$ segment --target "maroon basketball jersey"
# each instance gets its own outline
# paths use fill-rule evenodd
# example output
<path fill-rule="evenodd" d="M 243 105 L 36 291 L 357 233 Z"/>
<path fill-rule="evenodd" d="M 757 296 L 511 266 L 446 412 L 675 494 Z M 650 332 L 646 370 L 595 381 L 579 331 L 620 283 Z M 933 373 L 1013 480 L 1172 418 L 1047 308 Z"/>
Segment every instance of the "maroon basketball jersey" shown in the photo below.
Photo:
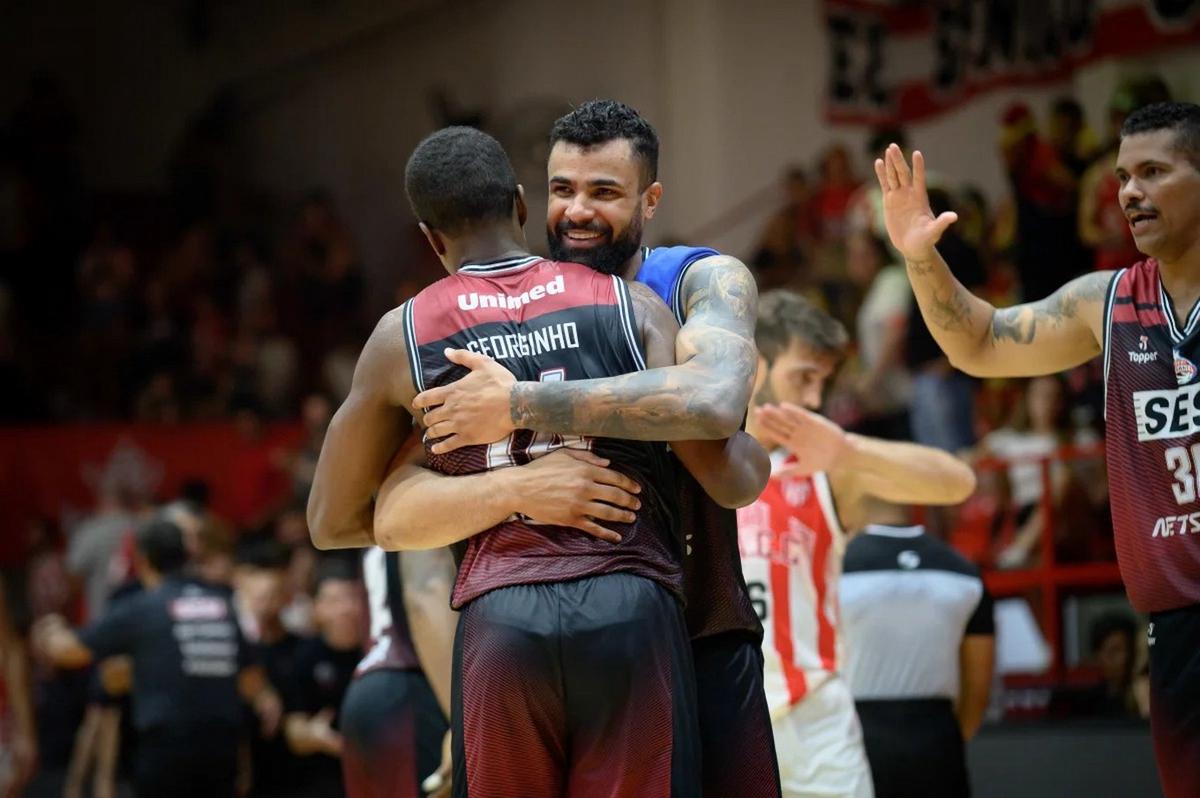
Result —
<path fill-rule="evenodd" d="M 414 381 L 419 391 L 446 384 L 463 376 L 466 370 L 445 360 L 444 348 L 463 348 L 490 356 L 523 381 L 554 381 L 608 377 L 645 369 L 644 354 L 627 287 L 620 278 L 599 273 L 579 264 L 550 261 L 531 256 L 481 264 L 470 264 L 426 289 L 406 304 L 403 317 Z M 653 579 L 680 596 L 682 583 L 677 525 L 664 498 L 675 494 L 674 476 L 665 444 L 542 434 L 520 429 L 504 440 L 490 445 L 465 447 L 443 456 L 427 452 L 427 466 L 443 473 L 459 475 L 523 464 L 564 446 L 593 450 L 642 486 L 641 507 L 634 524 L 607 524 L 623 538 L 616 546 L 571 528 L 537 524 L 518 516 L 469 539 L 461 560 L 452 603 L 455 608 L 490 590 L 510 585 L 565 581 L 603 573 L 627 572 Z"/>
<path fill-rule="evenodd" d="M 1197 365 L 1200 361 L 1200 303 L 1191 309 L 1182 328 L 1177 323 L 1171 301 L 1161 284 L 1157 261 L 1149 259 L 1117 273 L 1109 287 L 1105 316 L 1106 444 L 1115 543 L 1121 572 L 1132 604 L 1140 612 L 1164 611 L 1200 602 L 1200 383 L 1197 379 Z"/>

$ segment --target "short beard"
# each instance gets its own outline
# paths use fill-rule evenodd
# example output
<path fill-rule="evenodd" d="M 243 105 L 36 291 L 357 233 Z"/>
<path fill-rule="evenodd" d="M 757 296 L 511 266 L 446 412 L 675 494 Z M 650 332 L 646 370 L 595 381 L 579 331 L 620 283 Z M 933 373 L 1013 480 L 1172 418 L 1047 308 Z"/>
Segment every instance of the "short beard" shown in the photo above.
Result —
<path fill-rule="evenodd" d="M 572 249 L 566 238 L 566 231 L 573 229 L 584 229 L 602 233 L 606 231 L 590 226 L 583 227 L 571 225 L 565 219 L 554 228 L 548 227 L 547 232 L 549 251 L 553 260 L 579 263 L 601 273 L 612 275 L 621 274 L 626 264 L 636 253 L 641 246 L 643 227 L 642 216 L 636 214 L 622 235 L 600 245 L 584 249 Z"/>

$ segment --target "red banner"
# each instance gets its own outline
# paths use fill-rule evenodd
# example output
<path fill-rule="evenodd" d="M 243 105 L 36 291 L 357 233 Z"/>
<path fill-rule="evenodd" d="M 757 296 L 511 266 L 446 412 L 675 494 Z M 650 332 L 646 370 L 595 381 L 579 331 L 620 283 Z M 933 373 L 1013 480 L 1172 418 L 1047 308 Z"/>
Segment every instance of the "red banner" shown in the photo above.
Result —
<path fill-rule="evenodd" d="M 996 88 L 1044 84 L 1063 80 L 1082 65 L 1108 58 L 1151 54 L 1200 43 L 1200 0 L 1065 0 L 1059 3 L 1010 0 L 941 0 L 927 4 L 905 0 L 825 0 L 825 24 L 830 47 L 830 63 L 826 94 L 826 118 L 834 123 L 878 124 L 916 121 L 935 116 Z"/>
<path fill-rule="evenodd" d="M 96 508 L 104 491 L 118 485 L 133 486 L 145 496 L 163 500 L 177 497 L 184 483 L 195 478 L 208 483 L 213 510 L 237 522 L 265 498 L 284 498 L 291 486 L 284 468 L 288 452 L 296 450 L 304 434 L 297 425 L 269 425 L 260 437 L 244 437 L 233 424 L 197 424 L 173 426 L 143 425 L 109 425 L 0 429 L 0 564 L 13 564 L 23 558 L 29 521 L 44 517 L 67 526 Z"/>

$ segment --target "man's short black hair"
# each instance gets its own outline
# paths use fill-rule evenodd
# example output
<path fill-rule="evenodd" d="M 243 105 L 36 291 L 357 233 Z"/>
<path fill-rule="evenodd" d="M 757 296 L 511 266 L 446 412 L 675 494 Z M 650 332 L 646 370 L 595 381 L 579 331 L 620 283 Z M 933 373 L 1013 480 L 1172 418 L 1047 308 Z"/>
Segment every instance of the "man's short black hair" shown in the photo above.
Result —
<path fill-rule="evenodd" d="M 258 539 L 245 541 L 237 547 L 237 563 L 241 565 L 261 570 L 286 570 L 291 560 L 291 550 L 284 543 L 271 539 Z"/>
<path fill-rule="evenodd" d="M 517 192 L 517 179 L 508 157 L 500 143 L 490 135 L 473 128 L 459 126 L 443 128 L 424 139 L 416 148 L 408 160 L 405 173 L 406 191 L 415 216 L 431 228 L 454 235 L 481 222 L 499 222 L 511 217 Z"/>
<path fill-rule="evenodd" d="M 136 536 L 137 548 L 155 570 L 164 576 L 180 572 L 188 562 L 188 556 L 181 528 L 173 522 L 164 518 L 156 518 L 138 529 Z"/>
<path fill-rule="evenodd" d="M 1121 130 L 1122 139 L 1131 135 L 1154 132 L 1160 130 L 1171 130 L 1175 132 L 1175 147 L 1190 161 L 1194 168 L 1200 171 L 1200 105 L 1178 102 L 1162 102 L 1142 107 L 1131 113 L 1125 121 Z"/>
<path fill-rule="evenodd" d="M 1104 614 L 1094 622 L 1090 630 L 1089 639 L 1091 651 L 1097 653 L 1111 634 L 1119 633 L 1127 639 L 1132 653 L 1132 649 L 1136 642 L 1137 628 L 1137 621 L 1126 612 L 1116 611 Z"/>
<path fill-rule="evenodd" d="M 551 147 L 559 141 L 585 148 L 602 145 L 611 141 L 624 139 L 630 141 L 634 153 L 642 161 L 642 189 L 656 181 L 659 150 L 659 139 L 655 130 L 634 108 L 618 101 L 596 99 L 584 103 L 559 119 L 553 125 L 550 136 Z"/>
<path fill-rule="evenodd" d="M 325 582 L 357 582 L 359 578 L 358 569 L 354 563 L 346 557 L 335 554 L 326 554 L 318 561 L 313 581 L 312 596 L 316 598 Z"/>

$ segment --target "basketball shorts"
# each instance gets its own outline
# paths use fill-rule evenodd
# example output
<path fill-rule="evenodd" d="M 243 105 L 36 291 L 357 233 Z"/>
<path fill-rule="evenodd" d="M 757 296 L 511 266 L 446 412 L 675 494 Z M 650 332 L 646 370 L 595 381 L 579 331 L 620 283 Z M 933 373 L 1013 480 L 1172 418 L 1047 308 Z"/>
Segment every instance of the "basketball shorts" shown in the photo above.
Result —
<path fill-rule="evenodd" d="M 968 798 L 970 791 L 964 744 L 952 702 L 945 698 L 859 701 L 857 705 L 867 757 L 871 768 L 876 798 Z"/>
<path fill-rule="evenodd" d="M 737 632 L 710 636 L 692 641 L 701 739 L 702 773 L 702 794 L 708 798 L 739 796 L 743 798 L 777 798 L 780 794 L 779 773 L 769 711 L 763 686 L 763 657 L 760 644 L 748 634 Z"/>
<path fill-rule="evenodd" d="M 853 700 L 847 685 L 835 675 L 805 696 L 801 702 L 773 723 L 783 794 L 786 798 L 873 798 L 872 778 L 863 744 L 862 735 Z"/>
<path fill-rule="evenodd" d="M 347 798 L 419 798 L 421 781 L 437 770 L 441 760 L 442 743 L 448 724 L 425 677 L 420 671 L 382 668 L 367 673 L 353 681 L 345 693 L 340 713 L 340 729 L 345 743 L 341 762 Z"/>
<path fill-rule="evenodd" d="M 1200 794 L 1200 604 L 1164 612 L 1150 613 L 1148 631 L 1151 726 L 1160 778 L 1165 798 L 1194 798 Z"/>
<path fill-rule="evenodd" d="M 657 798 L 692 798 L 699 793 L 699 745 L 691 654 L 680 604 L 667 590 L 649 579 L 617 572 L 567 582 L 499 588 L 476 598 L 462 609 L 455 643 L 453 704 L 454 792 L 462 798 L 558 798 L 563 795 Z"/>

